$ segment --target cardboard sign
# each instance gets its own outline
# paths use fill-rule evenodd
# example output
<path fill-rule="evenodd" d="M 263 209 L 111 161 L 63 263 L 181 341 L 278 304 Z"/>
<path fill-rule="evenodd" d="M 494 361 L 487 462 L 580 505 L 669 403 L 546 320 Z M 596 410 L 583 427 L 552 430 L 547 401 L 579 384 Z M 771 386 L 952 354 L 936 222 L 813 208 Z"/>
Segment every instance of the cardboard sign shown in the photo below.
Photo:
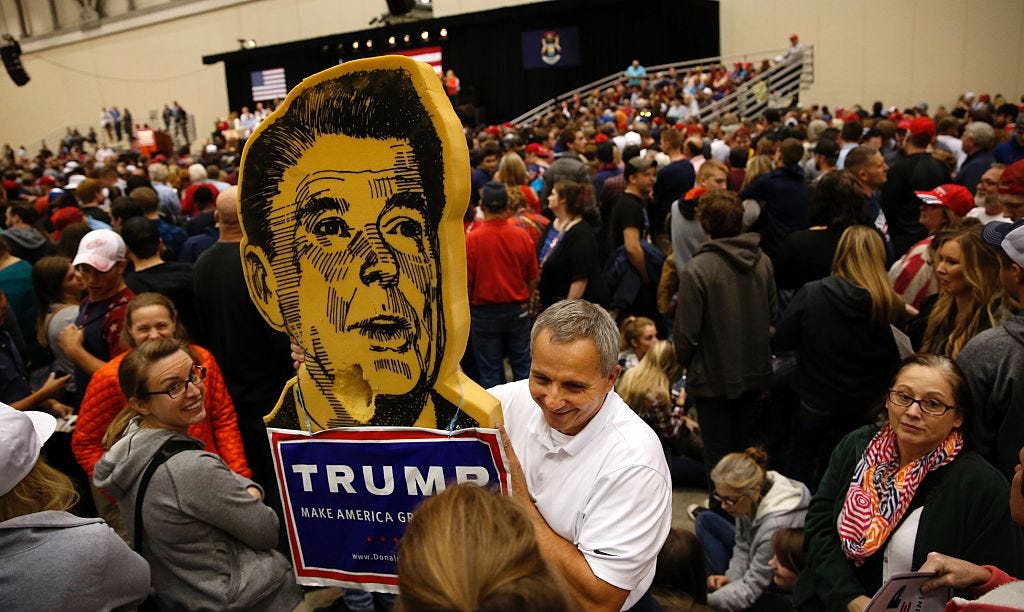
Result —
<path fill-rule="evenodd" d="M 937 574 L 933 572 L 906 572 L 892 575 L 871 600 L 864 612 L 942 612 L 952 595 L 952 590 L 948 588 L 939 588 L 927 594 L 921 593 L 921 585 L 929 579 L 934 578 Z"/>
<path fill-rule="evenodd" d="M 470 171 L 466 141 L 460 123 L 432 67 L 401 55 L 350 61 L 304 79 L 246 141 L 239 179 L 239 216 L 242 227 L 241 256 L 250 297 L 270 326 L 290 334 L 305 349 L 305 361 L 268 418 L 269 426 L 294 429 L 318 430 L 355 426 L 413 426 L 446 429 L 453 418 L 457 428 L 497 425 L 502 415 L 497 401 L 457 369 L 468 340 L 469 321 L 463 217 L 469 201 Z M 304 420 L 297 419 L 302 404 Z"/>
<path fill-rule="evenodd" d="M 298 584 L 318 586 L 345 586 L 380 592 L 397 592 L 397 546 L 417 506 L 427 497 L 443 492 L 448 483 L 466 482 L 495 487 L 507 495 L 511 485 L 498 430 L 472 429 L 449 432 L 428 429 L 359 427 L 328 430 L 310 435 L 304 432 L 268 429 L 285 514 L 287 531 Z"/>

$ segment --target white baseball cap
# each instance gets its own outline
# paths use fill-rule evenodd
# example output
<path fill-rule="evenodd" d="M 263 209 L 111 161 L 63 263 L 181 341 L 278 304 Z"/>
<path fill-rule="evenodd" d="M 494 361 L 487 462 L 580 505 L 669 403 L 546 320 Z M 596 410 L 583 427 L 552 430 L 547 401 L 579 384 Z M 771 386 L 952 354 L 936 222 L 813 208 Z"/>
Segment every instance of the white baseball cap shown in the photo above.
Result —
<path fill-rule="evenodd" d="M 0 495 L 5 495 L 21 482 L 35 466 L 40 454 L 40 450 L 56 429 L 56 419 L 48 414 L 35 411 L 20 411 L 0 402 Z"/>
<path fill-rule="evenodd" d="M 1002 248 L 1012 260 L 1020 266 L 1024 267 L 1024 228 L 1021 223 L 1017 223 L 1014 228 L 1012 225 L 1010 230 L 1005 236 L 1001 244 Z"/>
<path fill-rule="evenodd" d="M 72 265 L 87 264 L 102 272 L 107 272 L 119 261 L 125 260 L 126 254 L 126 246 L 121 236 L 112 230 L 104 229 L 98 229 L 87 233 L 81 241 Z"/>

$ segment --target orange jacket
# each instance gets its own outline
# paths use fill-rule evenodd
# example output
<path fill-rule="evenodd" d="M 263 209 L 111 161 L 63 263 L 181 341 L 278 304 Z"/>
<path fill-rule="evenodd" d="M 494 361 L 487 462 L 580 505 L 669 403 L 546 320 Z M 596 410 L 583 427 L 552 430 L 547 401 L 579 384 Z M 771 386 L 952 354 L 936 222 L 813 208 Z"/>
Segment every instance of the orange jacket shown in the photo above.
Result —
<path fill-rule="evenodd" d="M 247 465 L 242 441 L 237 424 L 237 416 L 221 372 L 213 356 L 209 351 L 193 344 L 191 348 L 200 364 L 206 367 L 205 394 L 206 419 L 190 427 L 187 433 L 205 443 L 205 450 L 220 455 L 229 468 L 242 476 L 251 477 L 251 471 Z M 108 362 L 93 374 L 79 409 L 78 417 L 72 437 L 72 450 L 78 462 L 91 479 L 94 467 L 105 452 L 101 442 L 106 431 L 117 414 L 128 404 L 118 384 L 117 371 L 126 353 L 122 353 Z"/>

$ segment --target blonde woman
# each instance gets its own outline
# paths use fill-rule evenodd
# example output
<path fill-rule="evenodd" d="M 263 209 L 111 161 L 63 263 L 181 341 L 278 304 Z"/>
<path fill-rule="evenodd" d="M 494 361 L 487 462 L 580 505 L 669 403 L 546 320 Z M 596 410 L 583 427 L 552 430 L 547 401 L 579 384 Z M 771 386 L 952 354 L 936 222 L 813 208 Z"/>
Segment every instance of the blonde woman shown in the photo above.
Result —
<path fill-rule="evenodd" d="M 150 572 L 146 561 L 130 549 L 101 519 L 77 517 L 67 512 L 78 498 L 72 483 L 65 475 L 51 467 L 40 456 L 40 449 L 56 428 L 55 418 L 42 412 L 18 411 L 0 404 L 0 557 L 4 563 L 0 575 L 0 599 L 7 610 L 108 610 L 133 608 L 149 594 Z"/>
<path fill-rule="evenodd" d="M 801 483 L 766 469 L 767 457 L 761 449 L 749 448 L 741 453 L 731 453 L 722 458 L 711 472 L 715 498 L 721 502 L 722 510 L 734 519 L 733 525 L 716 512 L 703 512 L 697 517 L 696 532 L 709 558 L 708 605 L 715 610 L 736 611 L 751 609 L 764 594 L 773 580 L 773 570 L 770 564 L 773 554 L 772 540 L 775 533 L 784 528 L 802 527 L 811 496 L 807 488 Z M 729 527 L 734 527 L 734 544 L 730 550 L 727 546 Z"/>
<path fill-rule="evenodd" d="M 706 488 L 707 476 L 701 455 L 703 446 L 696 421 L 686 416 L 684 408 L 685 390 L 673 392 L 684 371 L 677 361 L 673 342 L 666 340 L 659 340 L 651 347 L 637 365 L 623 375 L 617 387 L 617 392 L 631 409 L 635 412 L 654 430 L 662 444 L 670 467 L 674 487 L 687 487 Z"/>
<path fill-rule="evenodd" d="M 985 330 L 1000 325 L 1007 314 L 1002 306 L 1003 290 L 999 275 L 1000 265 L 997 253 L 981 239 L 980 226 L 964 227 L 945 238 L 937 250 L 934 266 L 939 290 L 937 297 L 928 300 L 922 305 L 920 318 L 928 318 L 919 350 L 955 358 L 970 339 Z"/>
<path fill-rule="evenodd" d="M 622 366 L 622 374 L 626 373 L 629 369 L 637 365 L 649 349 L 658 340 L 656 325 L 652 320 L 646 317 L 630 316 L 625 319 L 620 327 L 620 352 L 618 356 L 619 365 Z"/>
<path fill-rule="evenodd" d="M 533 189 L 527 185 L 527 172 L 525 164 L 521 158 L 516 153 L 508 153 L 501 160 L 495 178 L 505 186 L 509 204 L 506 213 L 513 223 L 525 230 L 531 237 L 535 249 L 539 247 L 544 235 L 551 223 L 549 219 L 540 213 L 540 201 Z"/>
<path fill-rule="evenodd" d="M 507 188 L 509 195 L 509 209 L 514 212 L 522 208 L 528 208 L 536 213 L 540 213 L 540 199 L 534 190 L 528 186 L 526 165 L 522 158 L 516 153 L 508 153 L 500 159 L 496 180 L 500 180 Z"/>
<path fill-rule="evenodd" d="M 802 401 L 794 417 L 786 473 L 814 488 L 823 473 L 830 449 L 847 433 L 870 422 L 870 413 L 881 401 L 891 376 L 900 360 L 890 324 L 900 324 L 908 317 L 905 305 L 889 284 L 885 271 L 885 247 L 877 231 L 867 226 L 855 225 L 843 231 L 833 259 L 831 276 L 805 284 L 797 293 L 777 327 L 775 340 L 777 350 L 798 350 L 798 362 L 792 385 Z"/>

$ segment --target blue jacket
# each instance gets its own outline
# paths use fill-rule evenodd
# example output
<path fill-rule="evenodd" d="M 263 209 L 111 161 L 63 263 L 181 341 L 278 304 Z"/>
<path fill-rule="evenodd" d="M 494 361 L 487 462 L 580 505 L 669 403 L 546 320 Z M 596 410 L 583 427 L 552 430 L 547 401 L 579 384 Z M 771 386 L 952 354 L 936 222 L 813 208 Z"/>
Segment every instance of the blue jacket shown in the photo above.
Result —
<path fill-rule="evenodd" d="M 627 257 L 624 246 L 619 246 L 611 255 L 604 269 L 604 275 L 609 287 L 613 289 L 613 294 L 610 308 L 617 309 L 626 308 L 634 303 L 643 284 L 642 278 Z M 646 267 L 649 279 L 659 279 L 666 256 L 655 245 L 645 240 L 640 241 L 644 254 Z"/>
<path fill-rule="evenodd" d="M 1019 145 L 1014 135 L 1010 139 L 998 145 L 993 152 L 995 160 L 1000 163 L 1008 165 L 1024 158 L 1024 146 Z"/>
<path fill-rule="evenodd" d="M 757 224 L 762 232 L 761 248 L 769 257 L 773 257 L 784 239 L 792 232 L 809 227 L 807 206 L 809 195 L 802 168 L 798 165 L 779 167 L 770 173 L 758 178 L 739 195 L 741 200 L 752 199 L 764 202 L 763 212 Z"/>
<path fill-rule="evenodd" d="M 993 152 L 989 151 L 979 151 L 968 156 L 962 165 L 959 172 L 954 180 L 954 183 L 966 187 L 973 195 L 976 194 L 976 189 L 981 177 L 990 167 L 995 162 Z"/>

